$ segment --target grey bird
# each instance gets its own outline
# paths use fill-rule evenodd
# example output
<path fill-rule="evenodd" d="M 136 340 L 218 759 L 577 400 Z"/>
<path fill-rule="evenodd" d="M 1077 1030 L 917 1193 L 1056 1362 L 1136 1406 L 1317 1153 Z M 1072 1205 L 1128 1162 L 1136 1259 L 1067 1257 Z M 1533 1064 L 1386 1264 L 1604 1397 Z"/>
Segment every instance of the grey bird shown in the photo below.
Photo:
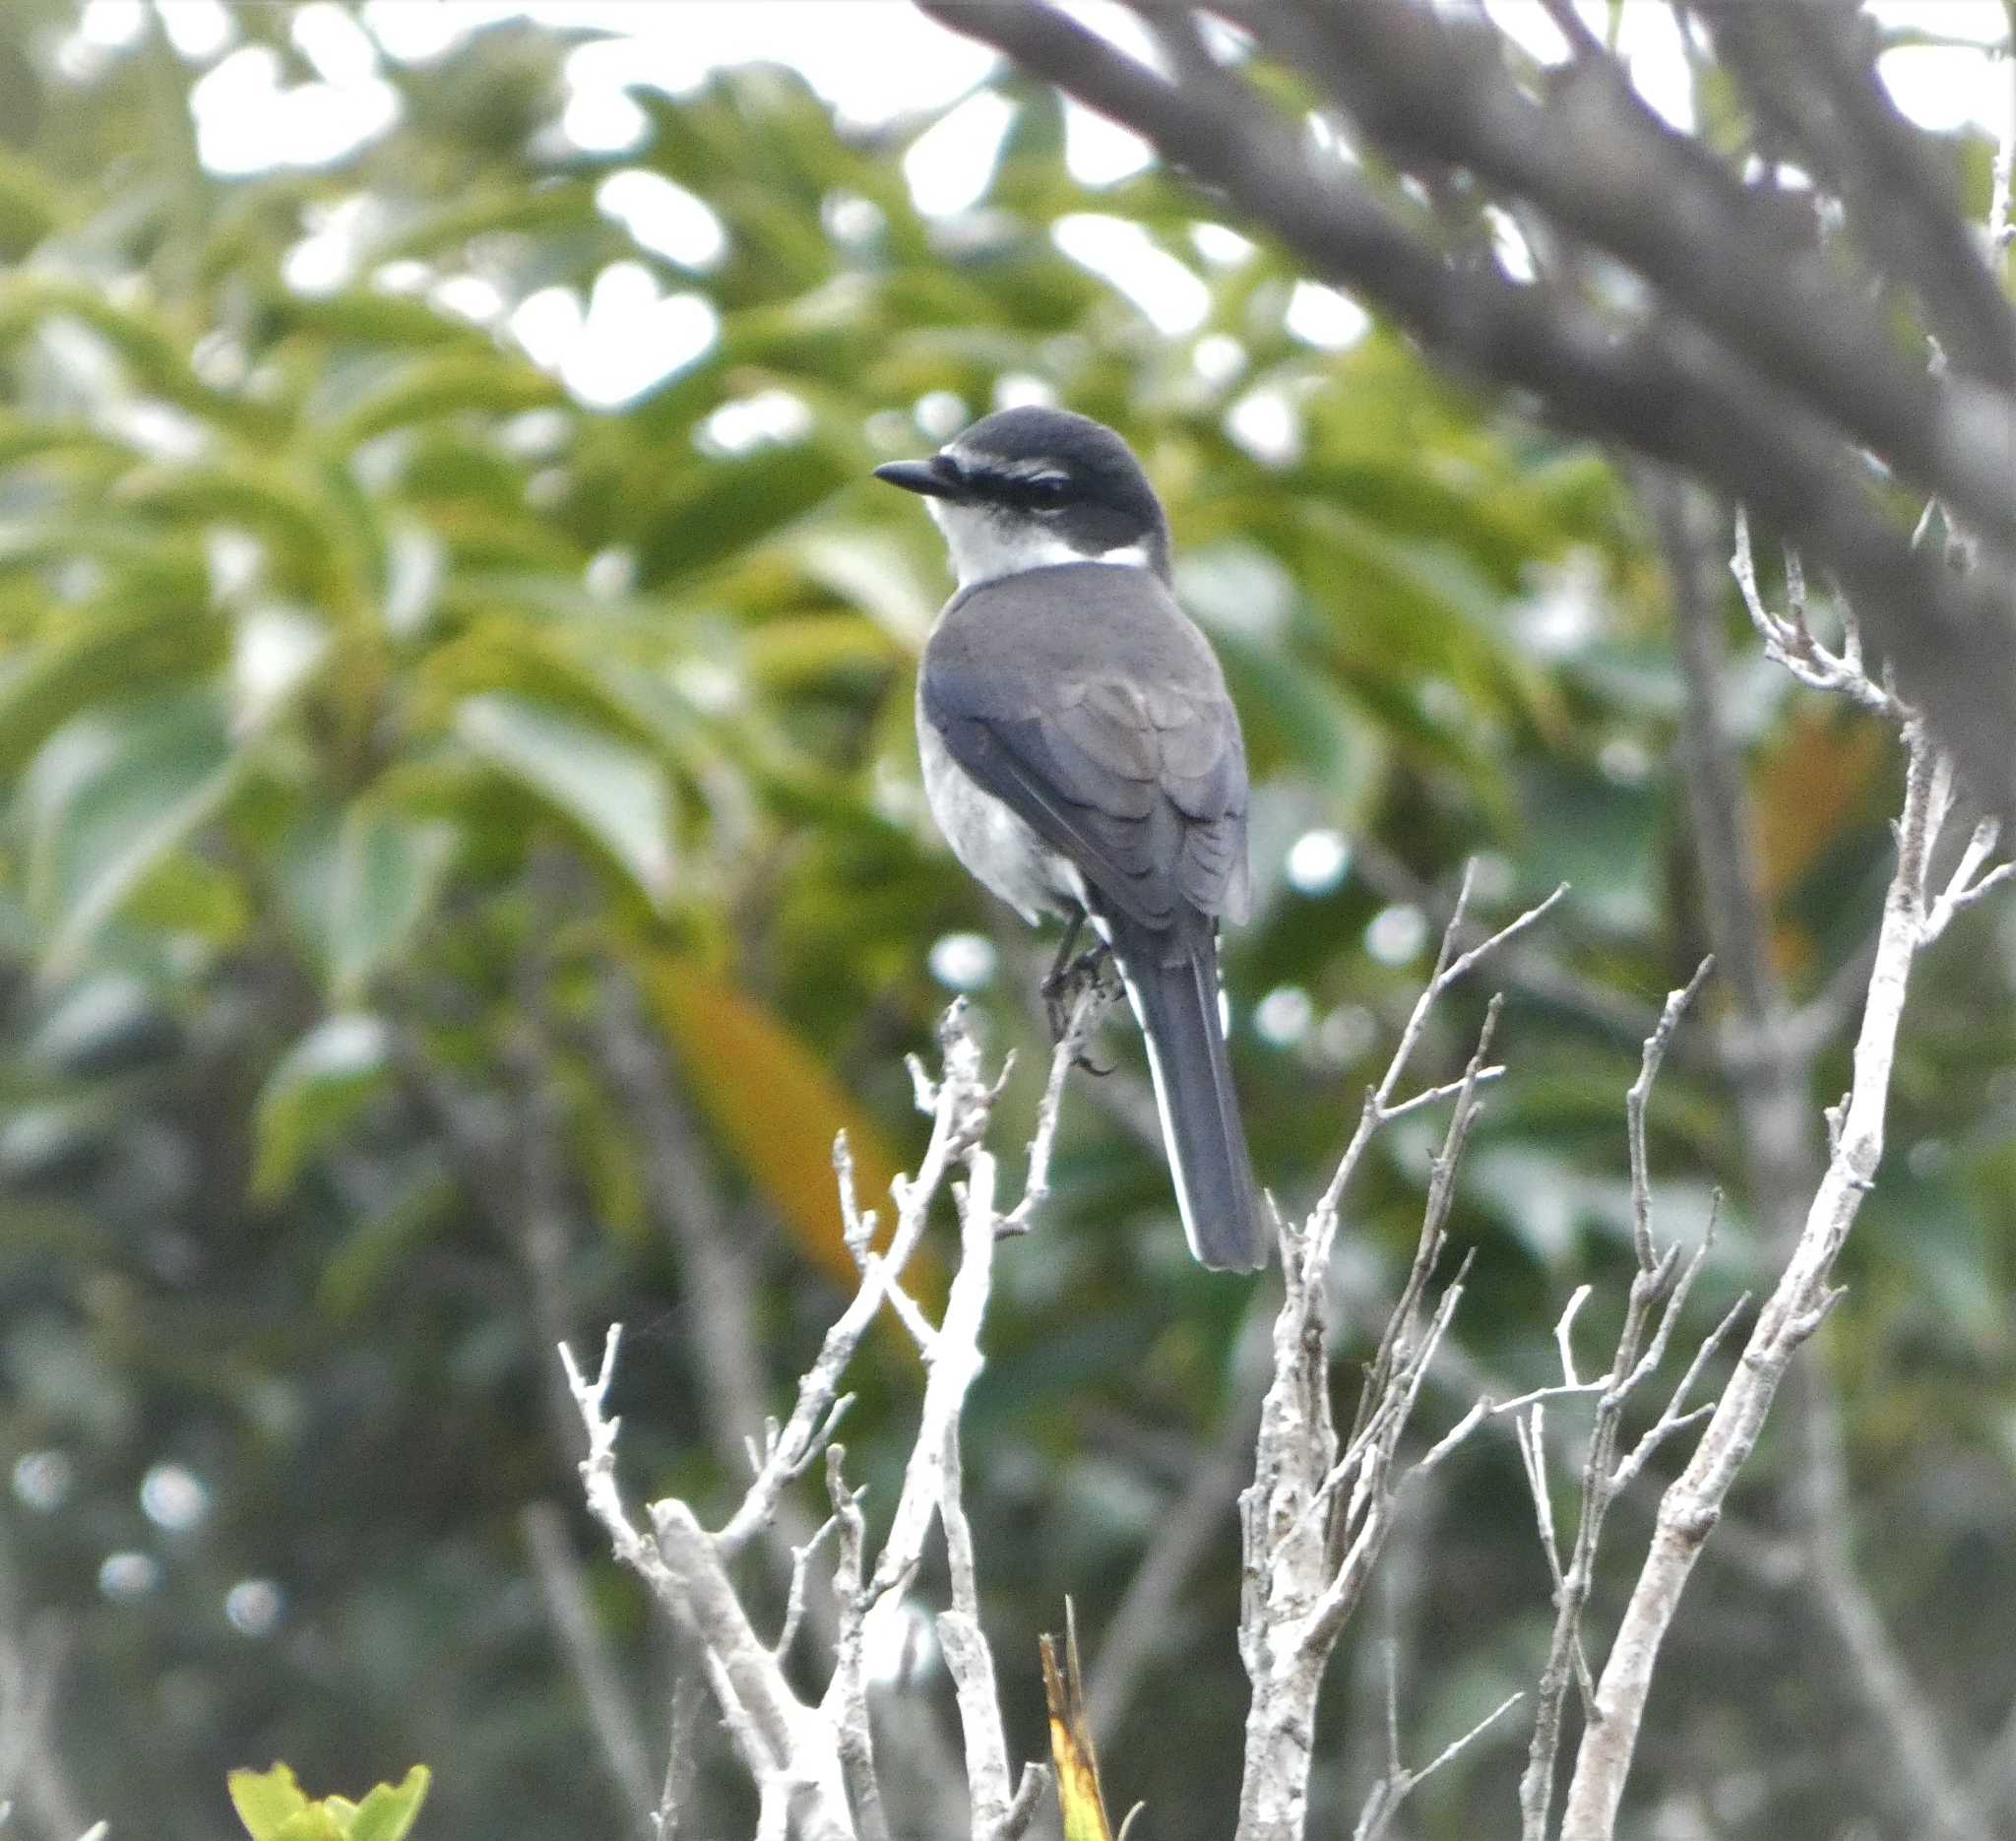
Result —
<path fill-rule="evenodd" d="M 1228 1059 L 1218 951 L 1219 921 L 1245 918 L 1248 780 L 1239 724 L 1215 654 L 1172 596 L 1167 518 L 1134 454 L 1114 431 L 1081 414 L 1028 406 L 985 416 L 929 459 L 877 467 L 877 477 L 922 495 L 946 540 L 958 585 L 926 643 L 918 681 L 917 722 L 925 792 L 937 823 L 964 866 L 1034 925 L 1047 914 L 1070 923 L 1060 967 L 1079 923 L 1088 919 L 1109 947 L 1143 1033 L 1181 1218 L 1193 1255 L 1209 1269 L 1253 1270 L 1265 1264 L 1268 1244 Z"/>

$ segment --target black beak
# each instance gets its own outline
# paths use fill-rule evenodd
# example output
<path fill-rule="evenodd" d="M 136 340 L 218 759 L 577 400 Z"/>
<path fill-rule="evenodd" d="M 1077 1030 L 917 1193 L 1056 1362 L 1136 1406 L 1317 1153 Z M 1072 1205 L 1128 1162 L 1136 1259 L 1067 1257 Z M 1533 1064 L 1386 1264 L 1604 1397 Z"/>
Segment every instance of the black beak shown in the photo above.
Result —
<path fill-rule="evenodd" d="M 920 495 L 957 500 L 966 496 L 965 488 L 954 464 L 939 455 L 927 461 L 900 461 L 883 464 L 874 469 L 874 476 L 878 478 Z"/>

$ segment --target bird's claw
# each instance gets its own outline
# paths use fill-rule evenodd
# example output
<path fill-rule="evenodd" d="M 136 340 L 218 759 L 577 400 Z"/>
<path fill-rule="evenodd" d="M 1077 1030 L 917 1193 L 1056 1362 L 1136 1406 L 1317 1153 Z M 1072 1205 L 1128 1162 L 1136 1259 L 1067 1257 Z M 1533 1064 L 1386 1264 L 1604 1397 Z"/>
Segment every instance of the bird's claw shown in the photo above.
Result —
<path fill-rule="evenodd" d="M 1097 988 L 1102 983 L 1108 950 L 1102 943 L 1078 955 L 1044 980 L 1041 989 L 1053 1045 L 1063 1043 L 1070 1031 L 1087 988 Z M 1093 1060 L 1082 1044 L 1073 1055 L 1073 1065 L 1100 1079 L 1113 1072 L 1113 1064 L 1102 1065 Z"/>

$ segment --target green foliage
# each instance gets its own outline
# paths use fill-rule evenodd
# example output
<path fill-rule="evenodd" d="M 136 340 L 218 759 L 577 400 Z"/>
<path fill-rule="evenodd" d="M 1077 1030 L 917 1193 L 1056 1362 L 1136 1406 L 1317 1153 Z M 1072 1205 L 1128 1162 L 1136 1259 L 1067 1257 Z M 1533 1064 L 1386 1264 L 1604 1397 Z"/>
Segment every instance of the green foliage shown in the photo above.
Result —
<path fill-rule="evenodd" d="M 671 795 L 667 778 L 654 760 L 588 725 L 502 692 L 465 699 L 456 711 L 455 733 L 465 745 L 579 828 L 586 838 L 600 846 L 657 907 L 671 896 L 674 874 L 670 853 Z"/>
<path fill-rule="evenodd" d="M 427 1767 L 415 1764 L 399 1786 L 378 1783 L 359 1805 L 335 1794 L 310 1803 L 289 1766 L 278 1762 L 266 1773 L 236 1770 L 228 1778 L 231 1801 L 252 1841 L 403 1841 L 414 1824 L 431 1781 Z"/>
<path fill-rule="evenodd" d="M 275 1202 L 295 1182 L 309 1157 L 325 1149 L 352 1122 L 382 1085 L 389 1068 L 386 1031 L 378 1019 L 367 1015 L 335 1013 L 320 1023 L 275 1065 L 260 1094 L 254 1118 L 256 1150 L 248 1181 L 248 1198 L 255 1202 Z"/>
<path fill-rule="evenodd" d="M 1182 594 L 1225 658 L 1254 759 L 1254 920 L 1227 942 L 1239 1082 L 1265 1179 L 1289 1205 L 1314 1192 L 1419 976 L 1431 908 L 1474 853 L 1494 911 L 1572 876 L 1575 901 L 1509 994 L 1504 1059 L 1458 1218 L 1478 1261 L 1456 1339 L 1503 1393 L 1548 1381 L 1560 1296 L 1627 1267 L 1620 1097 L 1636 1062 L 1633 1025 L 1705 950 L 1675 759 L 1680 702 L 1657 554 L 1606 462 L 1434 377 L 1386 330 L 1316 345 L 1277 253 L 1226 242 L 1205 202 L 1156 172 L 1094 189 L 1069 175 L 1055 98 L 996 76 L 1015 114 L 980 208 L 950 222 L 915 209 L 900 161 L 928 121 L 853 130 L 788 70 L 722 69 L 679 95 L 641 86 L 638 145 L 586 151 L 561 132 L 575 32 L 502 23 L 423 62 L 373 54 L 398 119 L 323 164 L 220 177 L 198 159 L 189 95 L 208 70 L 152 25 L 129 45 L 80 47 L 68 0 L 17 0 L 0 22 L 0 1338 L 7 1463 L 70 1478 L 54 1507 L 18 1485 L 6 1535 L 26 1603 L 60 1605 L 79 1633 L 61 1747 L 118 1833 L 214 1833 L 220 1760 L 253 1742 L 326 1780 L 366 1780 L 396 1757 L 455 1758 L 435 1800 L 442 1830 L 506 1840 L 620 1828 L 530 1580 L 516 1516 L 536 1496 L 574 1498 L 573 1428 L 551 1417 L 553 1337 L 629 1323 L 623 1463 L 638 1486 L 731 1502 L 740 1459 L 714 1449 L 705 1338 L 653 1180 L 663 1123 L 623 1105 L 608 1068 L 607 981 L 635 986 L 718 1192 L 778 1408 L 853 1273 L 832 1197 L 831 1145 L 845 1127 L 867 1207 L 919 1142 L 904 1066 L 947 998 L 932 948 L 972 933 L 999 960 L 977 996 L 998 1046 L 1025 1049 L 1002 1117 L 1026 1116 L 1043 1045 L 1028 1000 L 1045 956 L 950 863 L 917 797 L 911 667 L 946 582 L 940 544 L 914 503 L 869 476 L 998 403 L 1044 391 L 1124 430 L 1170 507 Z M 966 1454 L 998 1655 L 1022 1655 L 1066 1590 L 1098 1632 L 1204 1439 L 1250 1382 L 1240 1353 L 1268 1294 L 1191 1269 L 1159 1167 L 1087 1081 L 1075 1089 L 1042 1232 L 1006 1247 Z M 1829 1354 L 1867 1399 L 1853 1459 L 1890 1478 L 1883 1580 L 1968 1693 L 2009 1571 L 2009 1424 L 2011 1205 L 2005 922 L 1984 907 L 1922 972 L 1895 1103 L 1895 1144 Z M 1737 687 L 1781 959 L 1802 999 L 1828 990 L 1874 920 L 1895 772 L 1880 732 L 1743 668 Z M 1422 1555 L 1418 1703 L 1452 1732 L 1530 1677 L 1544 1584 L 1516 1465 L 1458 1479 Z M 1231 1516 L 1107 1755 L 1177 1833 L 1228 1831 L 1238 1698 Z M 1677 1682 L 1757 1684 L 1741 1730 L 1679 1721 L 1653 1782 L 1739 1781 L 1837 1717 L 1781 1602 L 1735 1584 L 1755 1637 L 1678 1637 Z M 1730 1230 L 1697 1302 L 1708 1318 L 1763 1268 L 1725 1095 L 1681 1046 L 1654 1110 L 1664 1219 L 1681 1225 L 1728 1185 Z M 1196 327 L 1169 334 L 1060 250 L 1053 227 L 1078 213 L 1130 224 L 1202 288 Z M 1410 1247 L 1434 1126 L 1395 1132 L 1353 1204 L 1342 1282 L 1373 1298 Z M 849 1460 L 886 1509 L 914 1417 L 915 1365 L 891 1341 L 863 1356 Z M 424 1785 L 313 1805 L 279 1772 L 232 1783 L 251 1832 L 410 1822 Z M 1423 1836 L 1494 1831 L 1516 1763 L 1508 1725 L 1422 1789 Z M 634 237 L 602 190 L 619 173 L 674 184 L 720 226 L 718 255 L 681 261 Z M 1379 1695 L 1344 1695 L 1319 1745 L 1319 1807 L 1355 1807 L 1352 1769 Z M 654 1640 L 628 1586 L 598 1574 L 597 1609 L 641 1693 Z M 1857 1798 L 1833 1783 L 1755 1815 L 1757 1833 L 1844 1825 Z M 205 1517 L 172 1529 L 135 1507 L 158 1465 L 203 1480 Z M 681 359 L 624 397 L 589 364 L 627 343 Z M 232 9 L 233 29 L 307 80 L 282 9 Z M 1033 1667 L 1005 1682 L 1015 1747 L 1041 1750 L 1045 1708 Z M 1451 1008 L 1422 1052 L 1424 1082 L 1460 1070 L 1476 1017 Z M 155 1588 L 125 1601 L 94 1585 L 108 1553 L 150 1556 Z M 649 281 L 652 315 L 615 340 L 591 304 Z M 586 310 L 590 332 L 565 353 L 536 328 Z M 231 1594 L 265 1581 L 282 1607 L 264 1623 Z M 1928 1507 L 1952 1473 L 1995 1483 Z"/>

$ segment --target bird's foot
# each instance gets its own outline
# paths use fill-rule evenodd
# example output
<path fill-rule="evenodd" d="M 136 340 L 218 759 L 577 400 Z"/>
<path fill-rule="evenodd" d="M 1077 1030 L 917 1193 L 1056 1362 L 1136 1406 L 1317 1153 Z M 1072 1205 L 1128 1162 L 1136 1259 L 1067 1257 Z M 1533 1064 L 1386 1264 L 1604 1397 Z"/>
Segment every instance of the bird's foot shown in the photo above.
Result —
<path fill-rule="evenodd" d="M 1058 967 L 1044 980 L 1041 990 L 1053 1044 L 1064 1043 L 1087 993 L 1105 988 L 1104 971 L 1110 953 L 1103 941 Z M 1099 1065 L 1081 1043 L 1074 1055 L 1072 1064 L 1101 1079 L 1113 1072 L 1113 1064 Z"/>

